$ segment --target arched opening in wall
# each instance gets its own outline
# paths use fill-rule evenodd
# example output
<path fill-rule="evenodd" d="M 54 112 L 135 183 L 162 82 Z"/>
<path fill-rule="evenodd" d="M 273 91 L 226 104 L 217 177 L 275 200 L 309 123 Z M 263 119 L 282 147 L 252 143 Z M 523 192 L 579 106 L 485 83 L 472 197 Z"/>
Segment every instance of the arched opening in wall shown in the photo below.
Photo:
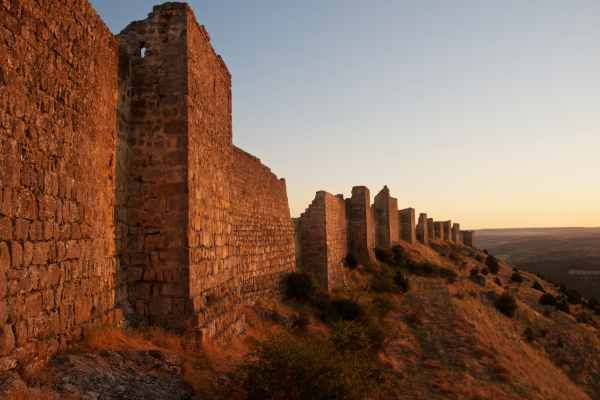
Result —
<path fill-rule="evenodd" d="M 140 47 L 139 51 L 139 55 L 141 58 L 145 58 L 148 54 L 148 50 L 149 50 L 145 44 L 142 44 Z"/>

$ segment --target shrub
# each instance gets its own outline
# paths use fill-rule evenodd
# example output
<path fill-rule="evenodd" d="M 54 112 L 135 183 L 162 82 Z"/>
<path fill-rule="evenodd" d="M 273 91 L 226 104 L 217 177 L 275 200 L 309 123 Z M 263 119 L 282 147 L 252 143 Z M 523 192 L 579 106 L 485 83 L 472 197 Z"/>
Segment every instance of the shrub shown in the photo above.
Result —
<path fill-rule="evenodd" d="M 312 303 L 315 308 L 317 308 L 320 317 L 324 322 L 332 324 L 341 321 L 351 321 L 359 319 L 365 314 L 363 308 L 357 303 L 349 299 L 331 299 L 327 294 L 321 293 L 315 297 Z"/>
<path fill-rule="evenodd" d="M 489 253 L 487 249 L 484 249 L 483 252 L 484 254 L 489 255 Z"/>
<path fill-rule="evenodd" d="M 479 275 L 479 269 L 477 268 L 475 268 L 470 271 L 470 275 L 471 277 L 475 277 L 475 276 Z"/>
<path fill-rule="evenodd" d="M 557 302 L 556 298 L 552 295 L 549 293 L 545 293 L 540 297 L 539 302 L 539 304 L 547 306 L 555 306 Z"/>
<path fill-rule="evenodd" d="M 482 255 L 478 254 L 475 257 L 476 260 L 480 262 L 483 262 L 484 261 L 484 257 Z"/>
<path fill-rule="evenodd" d="M 498 273 L 500 269 L 500 265 L 498 259 L 492 255 L 488 255 L 485 262 L 486 266 L 488 267 L 490 272 L 495 275 L 498 274 Z"/>
<path fill-rule="evenodd" d="M 409 290 L 410 286 L 408 279 L 404 276 L 401 272 L 397 271 L 394 276 L 393 280 L 396 287 L 402 292 L 406 292 Z"/>
<path fill-rule="evenodd" d="M 283 335 L 270 338 L 262 342 L 256 342 L 252 351 L 246 362 L 231 375 L 234 380 L 230 386 L 232 391 L 240 389 L 242 397 L 249 400 L 279 400 L 283 399 L 300 400 L 356 400 L 368 398 L 391 398 L 394 387 L 394 377 L 379 361 L 373 351 L 362 350 L 373 345 L 365 328 L 352 323 L 342 328 L 337 326 L 330 340 L 321 340 Z"/>
<path fill-rule="evenodd" d="M 527 327 L 524 332 L 524 335 L 527 341 L 529 342 L 533 342 L 535 339 L 535 335 L 533 330 L 531 327 Z"/>
<path fill-rule="evenodd" d="M 387 249 L 377 248 L 375 250 L 375 255 L 378 261 L 389 265 L 393 265 L 394 263 L 394 254 L 391 249 Z"/>
<path fill-rule="evenodd" d="M 555 305 L 557 309 L 566 313 L 570 313 L 570 307 L 568 302 L 564 297 L 557 300 L 556 305 Z"/>
<path fill-rule="evenodd" d="M 481 270 L 481 274 L 485 276 L 486 276 L 491 272 L 487 269 L 489 268 L 484 268 Z"/>
<path fill-rule="evenodd" d="M 378 316 L 382 318 L 386 316 L 390 312 L 392 311 L 394 307 L 392 301 L 387 297 L 379 296 L 372 299 L 372 304 Z"/>
<path fill-rule="evenodd" d="M 543 292 L 545 292 L 545 290 L 541 284 L 537 281 L 535 281 L 532 286 L 533 289 Z"/>
<path fill-rule="evenodd" d="M 502 286 L 502 282 L 498 276 L 497 275 L 494 279 L 494 281 L 498 286 Z"/>
<path fill-rule="evenodd" d="M 519 272 L 513 272 L 513 273 L 510 278 L 511 282 L 520 283 L 524 280 L 522 276 Z"/>
<path fill-rule="evenodd" d="M 358 261 L 356 257 L 353 253 L 348 253 L 345 258 L 345 265 L 350 269 L 354 269 L 359 265 Z"/>
<path fill-rule="evenodd" d="M 305 312 L 300 312 L 294 315 L 293 315 L 290 322 L 291 328 L 295 331 L 301 332 L 305 332 L 308 325 L 310 321 L 309 318 L 308 314 Z"/>
<path fill-rule="evenodd" d="M 517 309 L 517 305 L 516 301 L 514 297 L 508 293 L 504 293 L 496 299 L 495 303 L 495 307 L 503 314 L 510 318 L 512 318 L 515 314 Z"/>
<path fill-rule="evenodd" d="M 284 293 L 287 298 L 296 300 L 301 301 L 305 301 L 310 298 L 314 291 L 314 286 L 312 280 L 308 274 L 304 273 L 293 272 L 288 274 L 284 276 L 283 281 L 283 285 Z"/>
<path fill-rule="evenodd" d="M 367 322 L 343 321 L 335 324 L 330 340 L 336 349 L 341 352 L 358 352 L 366 350 L 377 350 L 382 347 L 385 337 L 382 331 L 373 323 L 369 321 Z"/>
<path fill-rule="evenodd" d="M 592 325 L 594 321 L 592 315 L 586 312 L 582 312 L 576 316 L 576 321 L 579 323 L 588 324 Z"/>
<path fill-rule="evenodd" d="M 567 299 L 570 304 L 580 304 L 582 301 L 582 297 L 580 293 L 577 290 L 573 289 L 567 289 L 565 292 Z"/>
<path fill-rule="evenodd" d="M 398 288 L 395 283 L 392 274 L 387 271 L 382 271 L 373 275 L 370 280 L 370 290 L 377 293 L 394 293 L 398 291 Z"/>

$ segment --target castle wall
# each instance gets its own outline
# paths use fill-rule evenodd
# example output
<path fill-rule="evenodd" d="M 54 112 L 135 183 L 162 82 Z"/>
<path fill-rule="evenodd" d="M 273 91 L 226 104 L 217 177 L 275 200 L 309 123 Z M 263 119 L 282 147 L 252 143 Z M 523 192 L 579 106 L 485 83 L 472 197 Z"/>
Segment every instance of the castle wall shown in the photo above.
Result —
<path fill-rule="evenodd" d="M 188 149 L 196 144 L 188 136 L 187 81 L 188 68 L 186 53 L 188 16 L 185 8 L 178 5 L 156 7 L 146 20 L 131 23 L 118 36 L 120 51 L 119 81 L 122 108 L 119 129 L 127 141 L 125 161 L 126 167 L 124 173 L 126 196 L 122 213 L 126 242 L 121 258 L 123 271 L 128 280 L 128 299 L 137 320 L 152 323 L 162 323 L 175 328 L 184 328 L 189 318 L 188 269 L 187 231 L 188 219 Z"/>
<path fill-rule="evenodd" d="M 434 222 L 433 218 L 427 218 L 427 223 L 429 238 L 430 241 L 436 239 L 435 234 Z"/>
<path fill-rule="evenodd" d="M 457 244 L 460 243 L 459 236 L 460 228 L 460 224 L 456 223 L 455 222 L 452 226 L 451 234 L 452 236 L 452 242 L 457 243 Z"/>
<path fill-rule="evenodd" d="M 401 232 L 402 240 L 412 244 L 416 243 L 416 223 L 415 208 L 408 208 L 399 211 L 398 216 L 399 222 L 401 226 Z"/>
<path fill-rule="evenodd" d="M 442 221 L 443 240 L 448 241 L 452 241 L 452 222 L 450 221 L 444 221 L 443 223 Z"/>
<path fill-rule="evenodd" d="M 335 196 L 323 191 L 318 191 L 313 201 L 300 218 L 300 237 L 302 260 L 301 270 L 310 274 L 318 285 L 327 290 L 331 290 L 343 287 L 344 283 L 344 270 L 345 258 L 348 253 L 348 239 L 346 209 L 345 201 L 342 196 Z"/>
<path fill-rule="evenodd" d="M 473 231 L 461 231 L 463 236 L 463 241 L 465 245 L 472 247 L 474 247 L 474 238 L 475 232 Z"/>
<path fill-rule="evenodd" d="M 115 248 L 114 220 L 117 111 L 117 46 L 114 38 L 86 1 L 72 0 L 67 7 L 59 7 L 51 0 L 0 2 L 0 370 L 38 362 L 81 335 L 83 330 L 93 325 L 118 323 L 122 316 L 116 308 L 119 280 Z"/>
<path fill-rule="evenodd" d="M 240 300 L 247 302 L 269 295 L 277 294 L 282 275 L 295 270 L 295 255 L 294 230 L 289 210 L 285 180 L 277 178 L 270 169 L 262 164 L 259 159 L 233 146 L 233 167 L 231 181 L 231 207 L 230 211 L 232 220 L 231 243 L 235 277 L 235 286 L 239 288 Z M 328 231 L 342 225 L 334 221 Z M 346 239 L 344 227 L 344 244 Z M 230 309 L 227 314 L 233 314 Z"/>
<path fill-rule="evenodd" d="M 418 241 L 426 245 L 429 243 L 429 236 L 428 223 L 427 214 L 423 213 L 419 214 L 419 218 L 417 226 L 417 237 Z"/>
<path fill-rule="evenodd" d="M 443 226 L 443 222 L 437 221 L 434 222 L 435 239 L 439 241 L 444 241 L 445 239 Z"/>
<path fill-rule="evenodd" d="M 390 191 L 386 185 L 374 198 L 374 218 L 376 246 L 382 248 L 389 248 L 398 243 L 400 237 L 399 226 L 399 222 L 397 217 L 398 211 L 398 200 L 390 196 Z"/>
<path fill-rule="evenodd" d="M 370 204 L 370 193 L 368 188 L 363 186 L 356 186 L 352 188 L 352 196 L 347 202 L 348 225 L 349 235 L 349 249 L 357 258 L 360 263 L 369 263 L 375 259 L 373 250 L 375 245 L 373 213 Z"/>

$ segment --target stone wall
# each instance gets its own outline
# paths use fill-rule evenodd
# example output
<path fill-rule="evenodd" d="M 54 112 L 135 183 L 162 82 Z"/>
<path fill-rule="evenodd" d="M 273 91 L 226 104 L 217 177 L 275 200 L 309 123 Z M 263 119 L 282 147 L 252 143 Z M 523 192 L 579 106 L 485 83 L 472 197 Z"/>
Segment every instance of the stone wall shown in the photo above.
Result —
<path fill-rule="evenodd" d="M 429 239 L 430 241 L 436 239 L 435 234 L 434 222 L 433 218 L 427 218 L 427 223 Z"/>
<path fill-rule="evenodd" d="M 299 230 L 300 240 L 300 250 L 302 262 L 300 268 L 305 272 L 311 275 L 317 284 L 327 290 L 343 287 L 344 283 L 344 269 L 345 259 L 348 253 L 348 239 L 346 209 L 345 202 L 342 196 L 334 196 L 321 190 L 307 209 L 300 218 Z"/>
<path fill-rule="evenodd" d="M 444 239 L 442 240 L 448 241 L 452 241 L 452 222 L 450 221 L 445 221 L 442 223 L 442 227 Z"/>
<path fill-rule="evenodd" d="M 435 221 L 434 224 L 434 232 L 435 240 L 442 241 L 444 241 L 445 240 L 443 227 L 443 222 L 437 221 Z"/>
<path fill-rule="evenodd" d="M 369 263 L 375 259 L 373 250 L 375 245 L 373 215 L 370 205 L 370 193 L 368 188 L 364 186 L 356 186 L 352 188 L 352 197 L 346 201 L 348 219 L 349 241 L 349 251 L 354 254 L 361 263 Z"/>
<path fill-rule="evenodd" d="M 460 228 L 460 224 L 456 223 L 453 223 L 451 233 L 452 238 L 452 242 L 457 243 L 461 242 L 460 241 L 459 236 Z"/>
<path fill-rule="evenodd" d="M 72 0 L 67 8 L 49 0 L 23 0 L 0 2 L 0 371 L 41 361 L 79 335 L 88 327 L 98 324 L 118 324 L 122 317 L 116 306 L 121 279 L 115 254 L 115 217 L 117 114 L 117 45 L 112 35 L 85 0 Z"/>
<path fill-rule="evenodd" d="M 472 247 L 474 247 L 474 241 L 475 231 L 461 231 L 463 236 L 463 241 L 464 245 Z"/>
<path fill-rule="evenodd" d="M 184 317 L 190 313 L 188 290 L 189 259 L 187 248 L 188 204 L 188 149 L 190 145 L 187 123 L 188 118 L 187 99 L 187 25 L 188 17 L 187 8 L 174 4 L 155 8 L 146 20 L 130 23 L 118 36 L 120 50 L 119 71 L 121 118 L 119 129 L 128 145 L 120 150 L 126 152 L 123 177 L 126 194 L 121 213 L 123 217 L 125 244 L 121 258 L 122 269 L 128 280 L 129 301 L 136 319 L 150 323 L 159 323 L 182 329 L 189 319 Z"/>
<path fill-rule="evenodd" d="M 412 244 L 416 243 L 416 223 L 415 208 L 406 208 L 398 212 L 398 217 L 401 228 L 401 238 L 408 243 Z"/>
<path fill-rule="evenodd" d="M 427 214 L 425 213 L 420 213 L 418 222 L 417 227 L 417 240 L 423 244 L 426 245 L 430 244 L 429 243 L 429 231 Z"/>
<path fill-rule="evenodd" d="M 230 257 L 234 267 L 230 273 L 234 279 L 235 285 L 240 291 L 238 301 L 245 303 L 253 301 L 258 298 L 278 294 L 280 282 L 283 274 L 293 271 L 295 267 L 295 255 L 294 232 L 289 210 L 285 179 L 279 179 L 255 157 L 237 147 L 233 147 L 233 173 L 231 179 L 231 209 L 232 227 L 230 239 L 231 251 Z M 343 242 L 344 246 L 346 241 L 345 228 L 334 219 L 327 226 L 328 234 L 337 229 L 342 230 Z M 334 218 L 329 201 L 327 207 L 327 219 Z M 342 210 L 344 214 L 341 219 L 345 221 L 345 208 L 342 201 Z M 234 312 L 230 309 L 225 313 L 231 316 Z M 345 257 L 346 253 L 344 249 L 341 257 Z M 335 250 L 330 249 L 330 254 Z M 330 244 L 336 243 L 332 240 Z"/>
<path fill-rule="evenodd" d="M 397 199 L 390 196 L 390 192 L 389 187 L 385 186 L 374 198 L 374 219 L 376 231 L 375 234 L 376 241 L 375 242 L 376 246 L 382 248 L 390 248 L 398 243 L 400 237 L 399 226 L 399 222 L 397 217 L 398 211 L 398 204 Z"/>
<path fill-rule="evenodd" d="M 294 270 L 294 241 L 285 185 L 253 156 L 232 145 L 231 77 L 222 59 L 213 49 L 207 31 L 198 24 L 190 7 L 183 3 L 166 3 L 155 7 L 146 20 L 134 22 L 119 34 L 121 99 L 120 103 L 122 136 L 126 139 L 124 169 L 126 177 L 123 226 L 127 239 L 122 258 L 129 283 L 129 299 L 135 319 L 182 329 L 200 329 L 206 337 L 227 337 L 238 333 L 245 327 L 238 306 L 259 296 L 278 293 L 280 274 Z"/>

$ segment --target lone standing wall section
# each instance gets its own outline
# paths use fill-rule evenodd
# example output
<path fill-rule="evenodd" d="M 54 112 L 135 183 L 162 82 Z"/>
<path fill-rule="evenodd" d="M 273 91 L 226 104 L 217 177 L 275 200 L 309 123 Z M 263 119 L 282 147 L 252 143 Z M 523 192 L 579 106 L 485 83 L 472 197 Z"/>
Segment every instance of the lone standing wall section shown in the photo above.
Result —
<path fill-rule="evenodd" d="M 117 117 L 117 44 L 112 35 L 85 0 L 72 0 L 67 8 L 49 0 L 0 2 L 0 368 L 5 369 L 40 361 L 79 336 L 86 327 L 97 324 L 118 324 L 122 316 L 117 307 L 118 291 L 124 281 L 118 274 L 118 264 L 116 259 L 114 215 L 116 174 L 115 170 Z"/>
<path fill-rule="evenodd" d="M 356 186 L 352 188 L 352 197 L 347 200 L 348 227 L 349 233 L 349 251 L 354 254 L 360 263 L 368 263 L 375 259 L 373 250 L 375 245 L 374 234 L 373 215 L 370 205 L 370 193 L 368 188 L 364 186 Z"/>
<path fill-rule="evenodd" d="M 327 290 L 331 290 L 342 287 L 344 283 L 344 261 L 348 251 L 348 237 L 345 200 L 340 196 L 335 196 L 320 190 L 311 204 L 301 216 L 299 220 L 300 251 L 302 263 L 301 267 L 303 271 L 311 275 L 317 284 Z"/>
<path fill-rule="evenodd" d="M 450 221 L 445 221 L 443 222 L 442 223 L 442 227 L 444 239 L 442 240 L 448 241 L 452 241 L 452 222 Z"/>
<path fill-rule="evenodd" d="M 399 222 L 401 226 L 401 236 L 403 240 L 413 245 L 416 241 L 416 223 L 415 208 L 406 208 L 398 212 L 398 216 Z"/>
<path fill-rule="evenodd" d="M 375 196 L 374 201 L 375 224 L 376 230 L 376 246 L 382 248 L 390 248 L 398 243 L 400 235 L 399 230 L 399 222 L 397 217 L 398 211 L 398 204 L 397 199 L 390 196 L 390 189 L 385 185 L 384 188 Z"/>
<path fill-rule="evenodd" d="M 417 238 L 419 241 L 425 245 L 429 245 L 429 230 L 427 214 L 422 212 L 419 216 L 419 218 L 417 226 Z"/>

